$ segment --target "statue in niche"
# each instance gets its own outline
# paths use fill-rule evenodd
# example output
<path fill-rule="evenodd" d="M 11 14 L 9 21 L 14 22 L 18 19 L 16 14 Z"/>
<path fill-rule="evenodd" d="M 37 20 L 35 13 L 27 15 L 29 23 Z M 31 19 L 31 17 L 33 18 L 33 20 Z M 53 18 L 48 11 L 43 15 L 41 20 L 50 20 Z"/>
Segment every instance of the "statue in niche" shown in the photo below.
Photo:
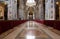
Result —
<path fill-rule="evenodd" d="M 3 19 L 3 15 L 2 17 L 3 13 L 2 15 L 3 10 L 2 12 L 2 7 L 0 7 L 0 19 Z"/>

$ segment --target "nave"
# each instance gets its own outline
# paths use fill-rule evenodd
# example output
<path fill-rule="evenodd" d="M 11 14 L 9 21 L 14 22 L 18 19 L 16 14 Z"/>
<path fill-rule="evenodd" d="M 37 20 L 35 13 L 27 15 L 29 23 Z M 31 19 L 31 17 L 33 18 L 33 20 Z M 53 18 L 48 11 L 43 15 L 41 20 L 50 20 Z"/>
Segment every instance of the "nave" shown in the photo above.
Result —
<path fill-rule="evenodd" d="M 0 38 L 1 39 L 60 39 L 60 35 L 57 34 L 53 32 L 49 29 L 46 27 L 47 26 L 33 21 L 29 21 L 27 22 L 26 22 L 18 26 L 13 28 L 12 30 L 11 28 L 12 31 L 4 37 L 2 38 Z M 8 31 L 7 30 L 7 32 L 8 32 Z M 5 34 L 6 34 L 6 33 L 5 32 Z"/>

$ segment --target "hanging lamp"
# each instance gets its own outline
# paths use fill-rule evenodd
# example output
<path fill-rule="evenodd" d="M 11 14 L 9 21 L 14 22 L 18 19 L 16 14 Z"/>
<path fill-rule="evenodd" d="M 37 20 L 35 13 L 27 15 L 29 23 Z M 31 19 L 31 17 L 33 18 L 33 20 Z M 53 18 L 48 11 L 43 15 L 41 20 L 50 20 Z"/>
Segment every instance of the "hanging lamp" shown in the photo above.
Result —
<path fill-rule="evenodd" d="M 27 0 L 26 5 L 30 7 L 37 5 L 36 4 L 35 0 Z"/>

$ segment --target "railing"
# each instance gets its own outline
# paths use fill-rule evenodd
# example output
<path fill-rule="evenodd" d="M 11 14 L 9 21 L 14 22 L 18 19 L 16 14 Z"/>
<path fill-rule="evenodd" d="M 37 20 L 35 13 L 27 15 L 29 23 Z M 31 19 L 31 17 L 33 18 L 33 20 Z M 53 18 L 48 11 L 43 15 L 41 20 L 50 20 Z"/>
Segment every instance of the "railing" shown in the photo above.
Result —
<path fill-rule="evenodd" d="M 0 34 L 8 30 L 13 28 L 14 27 L 15 27 L 27 21 L 28 20 L 11 20 L 9 21 L 0 21 Z"/>

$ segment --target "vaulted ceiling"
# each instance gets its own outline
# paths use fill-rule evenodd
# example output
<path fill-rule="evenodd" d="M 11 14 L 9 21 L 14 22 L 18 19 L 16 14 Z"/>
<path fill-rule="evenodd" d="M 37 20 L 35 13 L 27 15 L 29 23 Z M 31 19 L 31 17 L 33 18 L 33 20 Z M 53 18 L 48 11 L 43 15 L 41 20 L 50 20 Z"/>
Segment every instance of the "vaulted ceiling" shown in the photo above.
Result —
<path fill-rule="evenodd" d="M 35 5 L 36 10 L 37 10 L 39 5 L 42 4 L 43 4 L 44 0 L 35 0 L 36 2 L 36 7 Z M 31 12 L 35 10 L 32 10 L 35 8 L 33 7 L 30 7 L 29 9 Z M 26 5 L 26 1 L 28 0 L 22 0 L 24 5 Z M 30 8 L 34 8 L 33 9 L 32 9 Z M 26 6 L 25 7 L 26 9 Z"/>

